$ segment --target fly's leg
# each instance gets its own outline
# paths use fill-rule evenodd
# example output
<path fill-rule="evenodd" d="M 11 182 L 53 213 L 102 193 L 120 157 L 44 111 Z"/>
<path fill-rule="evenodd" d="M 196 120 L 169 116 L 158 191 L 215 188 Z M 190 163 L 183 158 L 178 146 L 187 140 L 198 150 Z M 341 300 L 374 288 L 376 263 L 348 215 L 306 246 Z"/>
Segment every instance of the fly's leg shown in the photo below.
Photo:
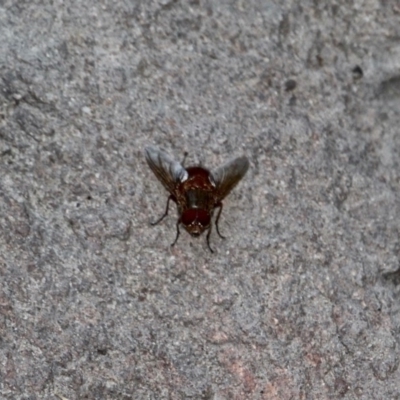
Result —
<path fill-rule="evenodd" d="M 178 219 L 176 226 L 177 232 L 176 237 L 174 241 L 171 245 L 172 248 L 176 243 L 179 237 L 180 233 L 179 227 L 180 223 L 180 219 Z"/>
<path fill-rule="evenodd" d="M 169 207 L 170 200 L 172 200 L 176 202 L 175 197 L 172 195 L 171 195 L 168 197 L 166 209 L 164 214 L 156 221 L 151 223 L 153 226 L 158 224 L 168 215 Z"/>
<path fill-rule="evenodd" d="M 219 231 L 218 224 L 219 220 L 223 207 L 223 206 L 222 202 L 220 202 L 214 207 L 219 209 L 216 219 L 215 223 L 217 232 L 219 236 L 223 239 L 227 238 L 223 236 L 222 236 L 220 232 Z"/>
<path fill-rule="evenodd" d="M 208 231 L 206 239 L 207 241 L 207 245 L 209 249 L 212 252 L 210 253 L 214 253 L 214 252 L 211 247 L 210 244 L 210 238 L 212 227 L 211 223 L 210 226 L 210 227 Z"/>

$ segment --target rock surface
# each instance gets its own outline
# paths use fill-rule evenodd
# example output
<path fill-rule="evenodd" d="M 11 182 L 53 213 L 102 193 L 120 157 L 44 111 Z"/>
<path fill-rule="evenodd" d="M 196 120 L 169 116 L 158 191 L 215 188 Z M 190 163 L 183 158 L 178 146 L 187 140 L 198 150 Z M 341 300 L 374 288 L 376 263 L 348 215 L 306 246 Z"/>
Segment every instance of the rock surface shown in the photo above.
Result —
<path fill-rule="evenodd" d="M 400 45 L 398 39 L 400 8 L 397 1 L 210 1 L 194 0 L 49 2 L 4 0 L 0 4 L 0 298 L 0 399 L 320 399 L 399 399 L 400 283 L 399 254 L 400 198 Z M 179 160 L 187 150 L 190 162 L 215 167 L 236 155 L 246 154 L 251 160 L 250 172 L 225 202 L 220 228 L 225 240 L 212 233 L 213 255 L 207 250 L 205 235 L 195 240 L 183 231 L 176 247 L 168 248 L 175 236 L 176 212 L 155 228 L 148 223 L 163 213 L 167 195 L 144 162 L 143 147 L 149 144 L 165 148 Z"/>

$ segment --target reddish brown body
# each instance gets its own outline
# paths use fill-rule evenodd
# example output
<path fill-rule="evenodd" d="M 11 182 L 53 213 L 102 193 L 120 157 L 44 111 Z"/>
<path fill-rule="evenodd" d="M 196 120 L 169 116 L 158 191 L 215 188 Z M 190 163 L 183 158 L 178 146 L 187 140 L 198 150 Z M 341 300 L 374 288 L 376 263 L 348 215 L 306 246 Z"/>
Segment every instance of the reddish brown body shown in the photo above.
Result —
<path fill-rule="evenodd" d="M 180 184 L 177 191 L 177 197 L 176 201 L 181 222 L 189 233 L 195 236 L 199 236 L 202 232 L 210 227 L 211 219 L 214 208 L 219 204 L 216 198 L 216 187 L 212 183 L 210 176 L 210 172 L 200 167 L 191 167 L 187 168 L 188 176 L 187 180 Z"/>
<path fill-rule="evenodd" d="M 218 234 L 223 238 L 218 229 L 218 223 L 222 208 L 222 200 L 232 189 L 245 174 L 249 165 L 247 158 L 243 157 L 234 160 L 212 172 L 199 166 L 185 168 L 179 163 L 173 160 L 168 154 L 153 147 L 147 147 L 145 150 L 146 160 L 156 176 L 170 193 L 164 215 L 152 225 L 158 224 L 168 213 L 170 199 L 177 204 L 178 211 L 177 232 L 176 238 L 172 246 L 177 242 L 180 233 L 178 225 L 182 224 L 191 235 L 196 237 L 208 229 L 207 242 L 210 251 L 212 252 L 209 242 L 211 231 L 211 222 L 213 214 L 215 208 L 220 208 L 215 223 Z"/>

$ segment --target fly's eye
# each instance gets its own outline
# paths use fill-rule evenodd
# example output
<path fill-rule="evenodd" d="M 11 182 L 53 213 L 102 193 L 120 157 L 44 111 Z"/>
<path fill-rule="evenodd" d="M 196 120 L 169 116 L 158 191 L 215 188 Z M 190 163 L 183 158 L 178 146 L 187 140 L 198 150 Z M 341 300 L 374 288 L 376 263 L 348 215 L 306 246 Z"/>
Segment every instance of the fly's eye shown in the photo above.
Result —
<path fill-rule="evenodd" d="M 199 223 L 203 226 L 208 226 L 210 223 L 210 216 L 208 212 L 204 210 L 198 210 L 198 212 L 197 219 Z"/>
<path fill-rule="evenodd" d="M 197 216 L 197 210 L 195 209 L 191 209 L 184 211 L 181 218 L 181 221 L 183 225 L 190 225 L 196 220 Z"/>
<path fill-rule="evenodd" d="M 205 227 L 205 226 L 209 226 L 211 217 L 207 211 L 199 209 L 190 209 L 183 212 L 181 219 L 182 224 L 188 226 L 196 223 Z"/>

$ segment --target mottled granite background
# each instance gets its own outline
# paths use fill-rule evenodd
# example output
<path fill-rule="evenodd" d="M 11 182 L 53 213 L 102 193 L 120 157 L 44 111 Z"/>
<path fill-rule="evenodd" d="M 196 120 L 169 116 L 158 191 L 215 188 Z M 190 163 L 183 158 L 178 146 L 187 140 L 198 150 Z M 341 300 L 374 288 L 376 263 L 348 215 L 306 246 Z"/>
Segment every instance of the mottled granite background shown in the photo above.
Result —
<path fill-rule="evenodd" d="M 0 399 L 213 399 L 400 399 L 399 343 L 400 337 L 399 200 L 400 172 L 400 5 L 396 0 L 271 1 L 149 0 L 26 1 L 2 0 L 0 6 Z M 156 228 L 148 224 L 163 213 L 167 195 L 144 162 L 143 147 L 148 144 L 164 147 L 179 160 L 187 150 L 190 161 L 214 167 L 237 155 L 246 154 L 252 161 L 247 176 L 226 201 L 220 227 L 227 240 L 212 235 L 213 256 L 207 249 L 205 235 L 195 240 L 184 231 L 174 249 L 169 247 L 175 236 L 175 211 Z"/>

